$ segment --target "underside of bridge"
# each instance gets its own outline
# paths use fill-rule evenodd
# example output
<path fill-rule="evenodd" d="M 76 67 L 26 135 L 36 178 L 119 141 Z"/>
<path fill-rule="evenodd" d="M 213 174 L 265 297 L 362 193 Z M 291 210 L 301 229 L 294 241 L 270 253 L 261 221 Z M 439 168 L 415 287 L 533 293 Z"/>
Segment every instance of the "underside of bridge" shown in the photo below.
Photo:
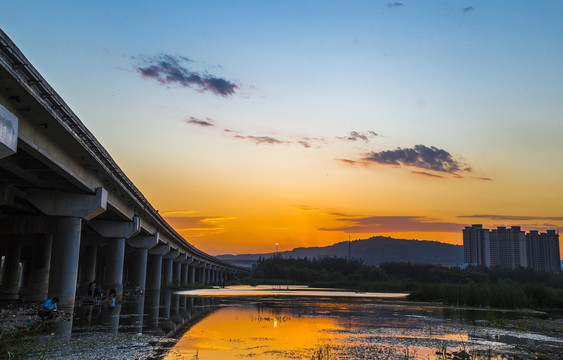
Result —
<path fill-rule="evenodd" d="M 4 299 L 41 300 L 55 296 L 59 297 L 61 306 L 70 308 L 74 305 L 75 297 L 87 294 L 88 288 L 94 281 L 106 292 L 113 288 L 119 294 L 137 287 L 156 292 L 169 283 L 221 283 L 245 273 L 245 269 L 226 263 L 195 248 L 172 229 L 121 170 L 102 146 L 4 33 L 0 29 L 0 242 L 1 270 L 0 297 Z"/>

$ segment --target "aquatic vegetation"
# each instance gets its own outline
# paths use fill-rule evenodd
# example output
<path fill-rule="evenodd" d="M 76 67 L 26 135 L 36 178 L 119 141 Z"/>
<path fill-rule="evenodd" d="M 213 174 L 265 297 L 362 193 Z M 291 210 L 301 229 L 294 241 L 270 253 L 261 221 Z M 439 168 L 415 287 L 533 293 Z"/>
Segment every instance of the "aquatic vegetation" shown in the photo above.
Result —
<path fill-rule="evenodd" d="M 330 360 L 330 356 L 331 350 L 330 344 L 324 344 L 315 349 L 312 356 L 311 355 L 311 360 Z"/>

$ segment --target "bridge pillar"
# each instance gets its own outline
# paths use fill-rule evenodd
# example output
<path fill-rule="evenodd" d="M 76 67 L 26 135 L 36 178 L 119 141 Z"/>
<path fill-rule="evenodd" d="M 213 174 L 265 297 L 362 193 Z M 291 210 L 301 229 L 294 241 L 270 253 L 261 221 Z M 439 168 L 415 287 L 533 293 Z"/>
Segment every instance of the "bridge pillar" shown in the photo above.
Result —
<path fill-rule="evenodd" d="M 181 266 L 181 274 L 180 279 L 181 283 L 186 284 L 188 283 L 188 268 L 189 268 L 188 264 L 184 263 L 182 263 Z"/>
<path fill-rule="evenodd" d="M 123 290 L 123 271 L 125 247 L 125 238 L 114 238 L 108 240 L 108 248 L 107 265 L 106 272 L 107 270 L 106 281 L 106 287 L 115 289 L 118 295 L 121 295 Z"/>
<path fill-rule="evenodd" d="M 191 257 L 186 257 L 186 260 L 182 262 L 181 267 L 181 282 L 184 284 L 188 284 L 189 282 L 189 264 L 193 262 L 193 258 L 190 256 Z"/>
<path fill-rule="evenodd" d="M 140 232 L 140 219 L 135 215 L 132 221 L 93 220 L 88 225 L 102 236 L 108 239 L 107 270 L 106 285 L 109 289 L 114 288 L 119 296 L 123 291 L 123 272 L 124 266 L 125 244 L 126 239 L 134 236 Z"/>
<path fill-rule="evenodd" d="M 78 271 L 80 240 L 82 225 L 82 219 L 79 217 L 62 217 L 57 220 L 56 229 L 53 234 L 53 238 L 51 264 L 49 278 L 48 298 L 59 297 L 59 302 L 58 307 L 63 310 L 68 311 L 72 311 L 76 293 L 76 286 Z"/>
<path fill-rule="evenodd" d="M 48 293 L 49 277 L 52 243 L 53 234 L 38 234 L 32 251 L 32 255 L 30 267 L 29 279 L 23 293 L 24 300 L 35 301 L 42 301 L 46 300 Z"/>
<path fill-rule="evenodd" d="M 178 250 L 172 250 L 163 256 L 162 267 L 162 284 L 166 286 L 167 285 L 168 285 L 172 282 L 173 268 L 173 260 L 180 255 Z"/>
<path fill-rule="evenodd" d="M 172 280 L 174 282 L 180 281 L 181 271 L 181 263 L 176 261 L 173 261 L 173 265 Z"/>
<path fill-rule="evenodd" d="M 182 264 L 187 258 L 185 254 L 181 254 L 173 260 L 173 281 L 181 283 L 182 281 L 181 272 L 182 268 Z"/>
<path fill-rule="evenodd" d="M 98 246 L 90 244 L 91 245 L 85 245 L 81 247 L 79 263 L 79 291 L 82 291 L 86 292 L 89 284 L 96 280 L 96 270 L 97 258 Z"/>
<path fill-rule="evenodd" d="M 146 236 L 137 236 L 128 240 L 126 242 L 134 248 L 131 267 L 131 281 L 134 286 L 139 285 L 141 289 L 146 290 L 147 266 L 149 249 L 157 245 L 159 238 L 159 234 L 155 233 L 154 235 Z"/>
<path fill-rule="evenodd" d="M 192 261 L 191 267 L 189 264 L 189 282 L 193 284 L 194 283 L 196 282 L 196 270 L 197 266 L 199 263 L 198 261 L 194 261 L 193 263 Z"/>
<path fill-rule="evenodd" d="M 51 216 L 57 216 L 53 233 L 51 264 L 50 268 L 48 298 L 57 296 L 59 300 L 59 308 L 66 311 L 72 311 L 74 307 L 78 269 L 82 224 L 82 220 L 91 220 L 106 210 L 107 204 L 107 191 L 102 188 L 97 188 L 95 194 L 91 195 L 57 192 L 52 192 L 41 190 L 27 190 L 27 200 L 45 214 Z"/>
<path fill-rule="evenodd" d="M 204 263 L 203 267 L 200 268 L 200 283 L 205 284 L 207 283 L 207 278 L 206 274 L 207 270 L 205 266 L 206 266 Z"/>
<path fill-rule="evenodd" d="M 170 251 L 170 244 L 162 245 L 164 244 L 159 244 L 149 250 L 148 255 L 147 267 L 146 290 L 148 292 L 159 292 L 161 288 L 162 260 L 164 254 Z"/>
<path fill-rule="evenodd" d="M 19 268 L 21 252 L 21 244 L 16 239 L 9 241 L 6 247 L 4 267 L 2 279 L 2 299 L 13 300 L 18 299 L 19 285 Z"/>

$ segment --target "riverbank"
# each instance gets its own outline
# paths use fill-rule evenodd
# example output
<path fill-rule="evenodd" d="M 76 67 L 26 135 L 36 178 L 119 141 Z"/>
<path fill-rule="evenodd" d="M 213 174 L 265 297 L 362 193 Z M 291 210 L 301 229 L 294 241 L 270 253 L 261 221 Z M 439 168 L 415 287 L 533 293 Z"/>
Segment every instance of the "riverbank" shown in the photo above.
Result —
<path fill-rule="evenodd" d="M 247 296 L 240 300 L 221 296 L 216 302 L 209 296 L 191 297 L 192 303 L 185 296 L 170 294 L 161 297 L 158 321 L 159 333 L 145 331 L 150 310 L 145 308 L 144 316 L 132 313 L 126 310 L 137 303 L 133 301 L 124 302 L 117 318 L 118 327 L 112 328 L 112 310 L 102 306 L 99 321 L 86 328 L 78 326 L 71 335 L 59 335 L 56 327 L 68 321 L 65 316 L 43 328 L 37 329 L 41 322 L 37 314 L 38 304 L 2 304 L 3 331 L 16 331 L 15 342 L 22 359 L 74 359 L 78 360 L 123 359 L 155 360 L 165 358 L 180 336 L 218 309 L 228 309 L 242 302 L 253 308 L 257 301 L 267 307 L 273 304 L 273 314 L 293 302 L 298 303 L 292 321 L 328 313 L 330 319 L 341 314 L 344 309 L 351 305 L 355 310 L 350 313 L 354 317 L 373 316 L 374 312 L 383 311 L 390 317 L 385 329 L 372 331 L 367 328 L 361 332 L 349 331 L 346 336 L 372 339 L 369 347 L 335 346 L 332 351 L 334 355 L 342 355 L 354 349 L 369 357 L 369 349 L 382 348 L 382 342 L 399 341 L 403 344 L 410 344 L 417 338 L 425 344 L 432 343 L 431 348 L 437 348 L 445 336 L 439 332 L 451 326 L 447 323 L 437 326 L 437 318 L 454 319 L 462 325 L 460 333 L 452 329 L 445 331 L 454 334 L 465 333 L 467 342 L 477 339 L 479 343 L 486 344 L 481 353 L 485 356 L 488 345 L 498 358 L 531 359 L 561 360 L 560 354 L 563 342 L 563 319 L 543 312 L 460 307 L 431 303 L 403 301 L 396 299 L 331 297 L 327 294 L 308 297 L 298 296 L 288 299 L 287 290 L 285 295 L 270 294 L 266 297 Z M 85 306 L 76 310 L 74 326 L 85 320 Z M 460 335 L 455 335 L 454 342 L 448 344 L 449 351 L 458 351 L 464 344 L 457 340 Z M 418 325 L 405 327 L 404 322 L 420 319 Z M 306 310 L 312 303 L 320 303 L 322 308 Z M 498 351 L 494 351 L 496 344 L 512 344 Z M 381 320 L 378 316 L 376 322 L 369 321 L 370 326 L 381 326 Z M 176 329 L 174 337 L 163 336 L 172 328 Z M 261 320 L 277 317 L 264 312 Z M 132 318 L 141 319 L 142 325 L 131 323 Z M 433 352 L 423 359 L 437 359 Z M 398 355 L 403 350 L 396 346 L 393 351 Z M 185 321 L 177 318 L 184 312 Z M 404 309 L 413 309 L 414 313 L 404 312 Z M 363 357 L 345 357 L 349 359 L 358 359 Z"/>
<path fill-rule="evenodd" d="M 158 359 L 169 350 L 175 340 L 149 334 L 133 333 L 122 333 L 110 334 L 98 332 L 82 333 L 75 335 L 62 335 L 58 334 L 58 328 L 65 325 L 73 320 L 73 314 L 65 314 L 54 320 L 43 322 L 37 313 L 42 303 L 2 303 L 0 313 L 0 359 L 67 359 L 86 360 L 115 359 L 129 360 L 127 359 L 149 360 Z"/>

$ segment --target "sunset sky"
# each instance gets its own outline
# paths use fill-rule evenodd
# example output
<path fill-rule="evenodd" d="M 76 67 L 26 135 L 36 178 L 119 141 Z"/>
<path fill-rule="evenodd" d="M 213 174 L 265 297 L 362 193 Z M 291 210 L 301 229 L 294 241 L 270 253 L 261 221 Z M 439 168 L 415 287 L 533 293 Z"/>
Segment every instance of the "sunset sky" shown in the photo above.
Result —
<path fill-rule="evenodd" d="M 0 27 L 4 30 L 113 157 L 116 162 L 173 227 L 191 243 L 211 254 L 269 252 L 303 246 L 320 246 L 377 235 L 432 240 L 462 244 L 461 228 L 477 222 L 487 227 L 521 225 L 525 229 L 563 229 L 563 20 L 563 1 L 297 1 L 86 1 L 4 1 L 0 2 Z"/>

